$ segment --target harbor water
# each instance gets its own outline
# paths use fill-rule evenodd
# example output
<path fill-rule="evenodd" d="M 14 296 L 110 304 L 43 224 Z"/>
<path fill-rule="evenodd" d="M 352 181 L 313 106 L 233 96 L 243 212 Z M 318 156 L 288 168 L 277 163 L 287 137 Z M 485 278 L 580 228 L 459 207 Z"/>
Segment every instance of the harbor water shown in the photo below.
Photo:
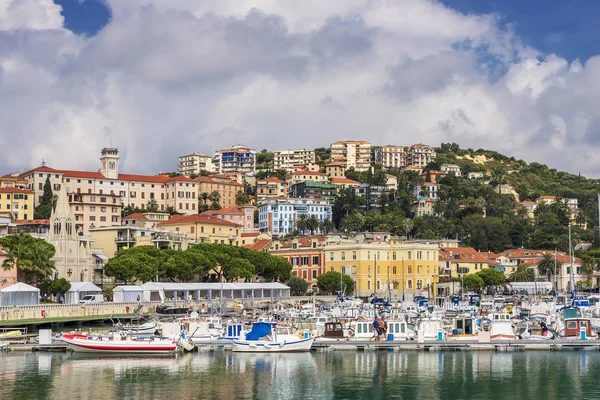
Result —
<path fill-rule="evenodd" d="M 485 351 L 479 352 L 346 351 L 293 354 L 244 354 L 220 351 L 207 351 L 199 353 L 162 357 L 97 357 L 66 353 L 41 353 L 17 352 L 0 354 L 0 399 L 187 399 L 454 399 L 562 399 L 569 398 L 600 399 L 600 352 L 584 351 L 498 353 Z"/>

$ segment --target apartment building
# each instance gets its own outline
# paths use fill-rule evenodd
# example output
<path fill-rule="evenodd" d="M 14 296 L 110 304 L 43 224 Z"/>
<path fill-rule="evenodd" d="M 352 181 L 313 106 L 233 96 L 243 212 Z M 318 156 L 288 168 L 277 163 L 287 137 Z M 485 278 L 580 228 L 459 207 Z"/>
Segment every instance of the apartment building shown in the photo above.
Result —
<path fill-rule="evenodd" d="M 27 186 L 34 194 L 34 205 L 40 204 L 43 193 L 43 187 L 48 177 L 54 194 L 58 194 L 62 186 L 66 187 L 68 193 L 108 195 L 119 195 L 124 206 L 144 208 L 150 200 L 155 200 L 160 210 L 165 211 L 170 205 L 175 211 L 185 214 L 191 214 L 196 213 L 198 184 L 183 176 L 171 178 L 166 175 L 151 176 L 119 173 L 119 159 L 118 150 L 114 148 L 103 148 L 101 154 L 101 169 L 97 172 L 62 170 L 54 169 L 44 165 L 22 173 L 20 177 L 28 182 Z"/>
<path fill-rule="evenodd" d="M 342 163 L 329 163 L 325 165 L 326 174 L 330 179 L 335 178 L 345 178 L 346 165 Z"/>
<path fill-rule="evenodd" d="M 256 171 L 256 151 L 245 146 L 241 145 L 234 145 L 232 147 L 218 150 L 214 152 L 213 157 L 214 171 L 220 174 L 227 173 L 239 173 L 243 175 L 255 175 Z"/>
<path fill-rule="evenodd" d="M 140 226 L 126 225 L 122 226 L 115 226 L 90 228 L 90 235 L 93 240 L 92 245 L 92 249 L 100 249 L 106 257 L 111 258 L 115 256 L 120 252 L 126 249 L 137 246 L 151 246 L 163 249 L 187 250 L 189 241 L 185 232 L 177 232 L 173 230 L 152 228 Z"/>
<path fill-rule="evenodd" d="M 203 193 L 210 194 L 214 192 L 218 192 L 220 197 L 219 204 L 223 207 L 232 207 L 236 205 L 235 199 L 238 192 L 244 190 L 244 185 L 240 184 L 234 177 L 220 176 L 213 175 L 208 177 L 202 176 L 198 177 L 194 180 L 198 185 L 198 195 L 202 199 Z"/>
<path fill-rule="evenodd" d="M 310 290 L 317 291 L 317 279 L 324 271 L 324 253 L 325 237 L 318 237 L 297 238 L 287 241 L 281 241 L 277 240 L 270 242 L 270 246 L 268 250 L 271 255 L 282 257 L 288 261 L 293 267 L 290 275 L 296 276 L 305 280 L 309 283 Z"/>
<path fill-rule="evenodd" d="M 200 153 L 194 153 L 178 157 L 178 172 L 183 175 L 188 176 L 194 174 L 199 175 L 203 171 L 214 172 L 214 167 L 211 156 L 204 155 Z"/>
<path fill-rule="evenodd" d="M 340 163 L 345 164 L 347 168 L 352 167 L 359 171 L 364 171 L 371 167 L 371 145 L 369 142 L 356 140 L 350 140 L 346 141 L 336 141 L 330 145 L 331 153 L 331 163 Z"/>
<path fill-rule="evenodd" d="M 0 179 L 0 188 L 15 188 L 26 189 L 27 187 L 27 181 L 19 178 L 17 174 L 13 175 L 11 174 L 6 174 L 8 175 L 1 176 Z"/>
<path fill-rule="evenodd" d="M 258 223 L 260 232 L 267 232 L 275 236 L 284 235 L 294 231 L 296 228 L 296 222 L 302 214 L 308 218 L 313 215 L 320 221 L 332 218 L 332 207 L 329 201 L 322 199 L 296 198 L 287 198 L 285 199 L 267 199 L 261 202 L 258 207 L 259 213 L 259 219 Z M 314 232 L 319 233 L 318 229 Z"/>
<path fill-rule="evenodd" d="M 390 240 L 389 242 L 329 243 L 324 247 L 325 263 L 324 272 L 333 271 L 340 272 L 351 277 L 355 284 L 355 296 L 370 296 L 374 294 L 380 297 L 386 297 L 390 291 L 393 298 L 401 298 L 406 295 L 415 295 L 427 291 L 431 295 L 436 294 L 436 285 L 439 279 L 438 266 L 438 246 L 434 244 Z"/>
<path fill-rule="evenodd" d="M 436 153 L 434 149 L 428 145 L 424 144 L 414 144 L 408 148 L 407 165 L 420 168 L 426 167 L 425 166 L 436 159 Z"/>
<path fill-rule="evenodd" d="M 88 236 L 90 228 L 105 226 L 121 225 L 121 218 L 123 206 L 119 195 L 78 193 L 68 193 L 68 201 L 70 205 L 71 211 L 75 218 L 75 230 Z"/>
<path fill-rule="evenodd" d="M 33 192 L 27 189 L 23 189 L 16 187 L 4 187 L 0 189 L 0 213 L 9 217 L 14 220 L 20 219 L 21 220 L 32 220 L 34 217 L 34 197 Z"/>
<path fill-rule="evenodd" d="M 257 184 L 256 197 L 258 201 L 265 200 L 263 199 L 270 198 L 283 197 L 287 196 L 288 190 L 288 184 L 286 181 L 273 177 L 263 179 L 259 180 L 258 179 Z"/>
<path fill-rule="evenodd" d="M 338 178 L 333 177 L 335 178 L 330 178 L 330 182 L 331 184 L 336 186 L 338 193 L 342 193 L 345 189 L 354 188 L 355 188 L 360 185 L 360 182 L 350 179 L 342 177 Z"/>
<path fill-rule="evenodd" d="M 314 150 L 301 149 L 297 150 L 287 150 L 274 152 L 273 169 L 276 170 L 282 169 L 291 172 L 296 169 L 303 168 L 307 165 L 314 164 L 315 162 L 315 154 Z"/>
<path fill-rule="evenodd" d="M 305 182 L 328 183 L 329 179 L 326 173 L 314 172 L 307 171 L 301 170 L 290 174 L 287 180 L 288 185 L 293 185 L 297 183 Z"/>
<path fill-rule="evenodd" d="M 456 176 L 459 177 L 462 175 L 460 166 L 456 164 L 443 164 L 439 167 L 441 171 L 447 173 L 452 173 Z"/>
<path fill-rule="evenodd" d="M 289 196 L 293 197 L 306 198 L 314 198 L 325 199 L 333 201 L 337 195 L 338 191 L 337 186 L 329 183 L 320 182 L 304 181 L 291 185 L 289 191 Z"/>
<path fill-rule="evenodd" d="M 403 146 L 390 145 L 386 145 L 377 149 L 375 153 L 375 163 L 384 167 L 385 168 L 404 168 L 407 164 L 407 148 Z"/>
<path fill-rule="evenodd" d="M 254 212 L 256 208 L 252 205 L 247 204 L 233 207 L 223 208 L 219 210 L 209 210 L 202 213 L 202 215 L 215 217 L 242 226 L 242 232 L 254 231 Z"/>
<path fill-rule="evenodd" d="M 484 269 L 491 267 L 499 266 L 499 263 L 493 260 L 490 260 L 473 248 L 469 247 L 450 247 L 439 250 L 439 260 L 440 274 L 449 278 L 461 278 L 468 274 L 476 273 Z"/>
<path fill-rule="evenodd" d="M 240 235 L 242 226 L 233 222 L 223 220 L 214 216 L 199 214 L 185 216 L 174 216 L 167 221 L 158 224 L 159 228 L 185 234 L 189 245 L 201 243 L 229 244 L 236 246 L 240 246 Z"/>

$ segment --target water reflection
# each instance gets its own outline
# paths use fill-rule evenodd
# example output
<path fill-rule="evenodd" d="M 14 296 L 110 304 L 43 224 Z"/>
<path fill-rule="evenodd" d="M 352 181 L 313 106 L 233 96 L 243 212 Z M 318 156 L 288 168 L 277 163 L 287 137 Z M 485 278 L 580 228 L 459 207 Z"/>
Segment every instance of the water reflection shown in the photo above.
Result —
<path fill-rule="evenodd" d="M 359 398 L 382 399 L 461 399 L 532 398 L 542 396 L 546 398 L 600 398 L 595 378 L 600 372 L 600 354 L 595 352 L 534 352 L 512 353 L 476 352 L 402 352 L 394 351 L 305 353 L 301 354 L 245 354 L 217 351 L 168 357 L 91 357 L 78 354 L 43 353 L 12 353 L 0 355 L 0 398 L 31 399 L 113 399 L 146 398 L 158 399 L 178 397 L 188 399 L 204 398 L 309 399 L 348 399 Z"/>

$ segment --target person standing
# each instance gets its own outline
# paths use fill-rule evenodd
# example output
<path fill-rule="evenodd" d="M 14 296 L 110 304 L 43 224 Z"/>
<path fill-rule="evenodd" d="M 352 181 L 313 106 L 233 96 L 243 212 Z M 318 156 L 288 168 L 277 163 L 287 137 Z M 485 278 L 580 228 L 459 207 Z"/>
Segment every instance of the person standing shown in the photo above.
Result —
<path fill-rule="evenodd" d="M 387 330 L 387 325 L 383 316 L 379 318 L 379 327 L 380 329 L 379 336 L 381 339 L 382 335 L 385 339 Z M 378 340 L 380 341 L 382 339 Z"/>

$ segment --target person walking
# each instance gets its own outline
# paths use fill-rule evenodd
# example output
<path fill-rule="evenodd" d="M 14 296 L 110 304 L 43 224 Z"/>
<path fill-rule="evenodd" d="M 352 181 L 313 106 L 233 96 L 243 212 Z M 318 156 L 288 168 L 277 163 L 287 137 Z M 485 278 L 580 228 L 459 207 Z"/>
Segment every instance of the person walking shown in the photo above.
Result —
<path fill-rule="evenodd" d="M 377 341 L 381 341 L 381 336 L 382 337 L 386 338 L 387 326 L 387 325 L 383 316 L 379 318 L 379 337 L 380 339 Z"/>
<path fill-rule="evenodd" d="M 373 337 L 369 338 L 371 342 L 374 338 L 376 340 L 374 341 L 379 341 L 379 318 L 377 317 L 373 320 L 372 324 L 373 330 Z"/>

